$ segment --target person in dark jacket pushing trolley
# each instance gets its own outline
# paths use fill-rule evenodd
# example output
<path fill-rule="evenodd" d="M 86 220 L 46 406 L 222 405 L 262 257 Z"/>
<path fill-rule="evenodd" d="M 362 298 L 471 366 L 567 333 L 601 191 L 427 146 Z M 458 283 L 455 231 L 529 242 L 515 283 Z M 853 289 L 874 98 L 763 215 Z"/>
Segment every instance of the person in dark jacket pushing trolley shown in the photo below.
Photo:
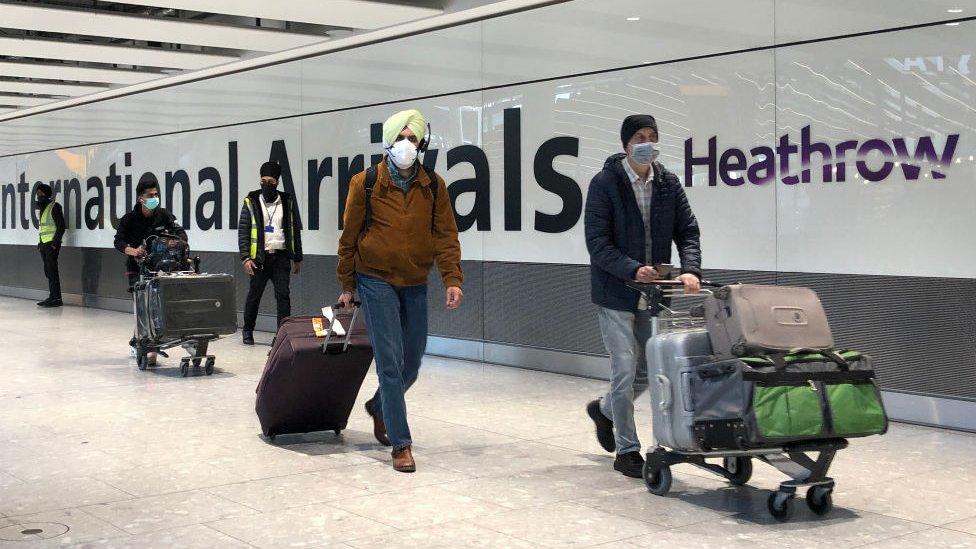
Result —
<path fill-rule="evenodd" d="M 698 225 L 678 177 L 657 162 L 659 138 L 655 119 L 649 115 L 631 115 L 624 120 L 621 129 L 621 140 L 625 152 L 612 155 L 590 183 L 585 208 L 585 237 L 590 256 L 592 301 L 597 305 L 602 336 L 610 359 L 611 379 L 608 394 L 587 404 L 587 412 L 595 424 L 598 441 L 607 452 L 617 452 L 614 469 L 629 477 L 642 478 L 643 461 L 634 419 L 634 399 L 647 391 L 648 383 L 644 349 L 651 332 L 651 314 L 637 291 L 625 285 L 629 281 L 649 283 L 669 275 L 662 266 L 670 262 L 672 242 L 677 246 L 681 263 L 680 280 L 689 294 L 700 290 L 701 263 Z"/>

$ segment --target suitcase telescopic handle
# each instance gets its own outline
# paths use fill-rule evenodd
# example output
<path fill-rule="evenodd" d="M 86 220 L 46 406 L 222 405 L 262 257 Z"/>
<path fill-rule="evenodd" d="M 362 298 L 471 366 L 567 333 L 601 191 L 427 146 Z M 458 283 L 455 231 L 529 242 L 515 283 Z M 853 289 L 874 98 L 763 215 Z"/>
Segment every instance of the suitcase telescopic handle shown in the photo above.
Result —
<path fill-rule="evenodd" d="M 352 331 L 355 325 L 360 309 L 359 302 L 352 302 L 357 306 L 353 308 L 352 316 L 342 349 L 342 352 L 346 352 L 351 341 Z M 338 322 L 338 315 L 334 315 L 327 334 L 326 335 L 326 339 L 322 346 L 322 352 L 327 353 L 329 344 L 334 333 L 336 323 Z M 342 304 L 336 304 L 335 307 L 339 309 L 343 308 Z"/>

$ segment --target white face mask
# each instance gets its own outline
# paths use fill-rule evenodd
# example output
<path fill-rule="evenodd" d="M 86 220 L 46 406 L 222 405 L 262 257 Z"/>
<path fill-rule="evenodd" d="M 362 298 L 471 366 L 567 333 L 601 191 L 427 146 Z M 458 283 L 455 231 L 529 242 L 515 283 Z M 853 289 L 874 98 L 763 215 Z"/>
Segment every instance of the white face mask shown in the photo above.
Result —
<path fill-rule="evenodd" d="M 411 167 L 417 159 L 418 153 L 417 146 L 405 139 L 396 142 L 388 149 L 390 157 L 396 166 L 401 169 L 405 169 Z"/>

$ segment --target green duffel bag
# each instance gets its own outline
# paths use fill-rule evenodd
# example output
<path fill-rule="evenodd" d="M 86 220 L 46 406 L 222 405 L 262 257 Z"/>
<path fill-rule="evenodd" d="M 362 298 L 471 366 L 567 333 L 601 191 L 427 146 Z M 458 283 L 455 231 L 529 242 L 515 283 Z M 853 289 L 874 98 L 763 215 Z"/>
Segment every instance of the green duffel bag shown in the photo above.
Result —
<path fill-rule="evenodd" d="M 735 449 L 758 448 L 816 439 L 860 437 L 884 433 L 888 423 L 880 393 L 876 385 L 870 358 L 857 352 L 845 351 L 828 356 L 820 353 L 795 353 L 773 359 L 766 357 L 745 357 L 723 361 L 703 366 L 692 381 L 697 435 L 702 446 L 713 449 Z"/>

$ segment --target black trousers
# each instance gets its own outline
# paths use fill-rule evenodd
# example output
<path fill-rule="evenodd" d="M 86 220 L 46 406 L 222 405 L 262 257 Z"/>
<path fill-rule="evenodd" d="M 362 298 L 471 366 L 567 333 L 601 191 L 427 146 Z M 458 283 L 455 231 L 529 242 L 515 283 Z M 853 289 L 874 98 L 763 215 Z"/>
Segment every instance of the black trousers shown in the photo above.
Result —
<path fill-rule="evenodd" d="M 60 247 L 56 248 L 49 243 L 45 244 L 43 243 L 38 245 L 43 264 L 44 272 L 49 284 L 49 300 L 62 300 L 58 261 Z"/>
<path fill-rule="evenodd" d="M 277 318 L 278 326 L 282 324 L 283 319 L 291 315 L 290 288 L 291 263 L 284 251 L 270 255 L 265 254 L 265 261 L 250 278 L 250 283 L 244 311 L 244 322 L 243 331 L 253 331 L 255 326 L 261 300 L 268 281 L 273 283 L 277 307 Z"/>

